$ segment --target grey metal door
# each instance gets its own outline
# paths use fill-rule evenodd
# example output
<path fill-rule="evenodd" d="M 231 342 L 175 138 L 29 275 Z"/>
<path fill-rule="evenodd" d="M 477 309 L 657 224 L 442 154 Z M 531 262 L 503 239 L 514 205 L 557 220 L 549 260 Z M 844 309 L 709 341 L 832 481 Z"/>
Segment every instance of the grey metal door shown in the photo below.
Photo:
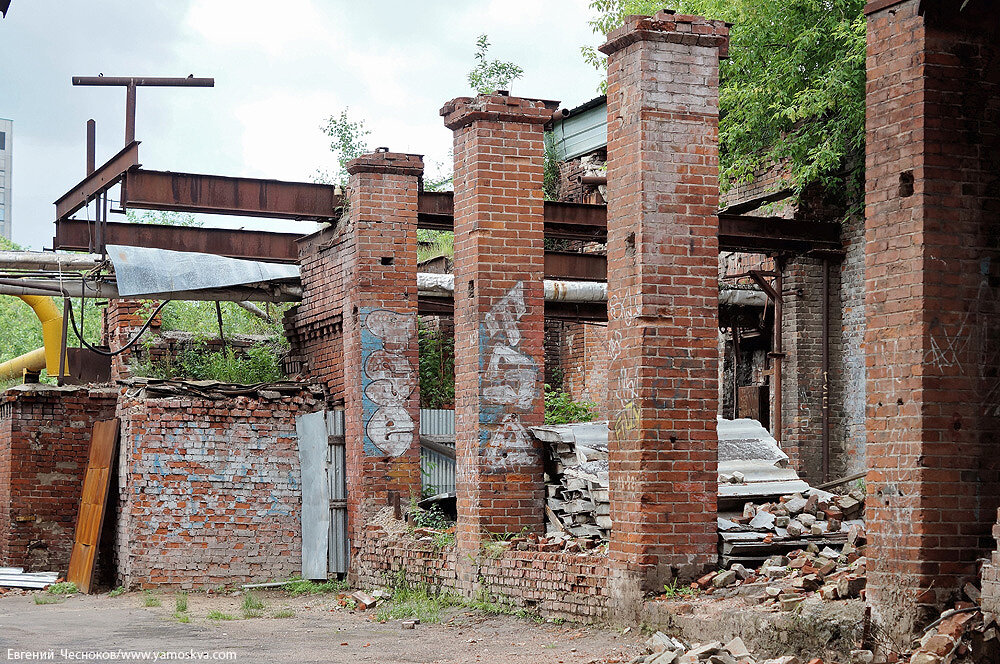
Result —
<path fill-rule="evenodd" d="M 330 574 L 346 574 L 349 566 L 349 549 L 347 505 L 346 457 L 344 419 L 344 410 L 335 410 L 327 413 L 328 440 L 328 457 L 327 470 L 328 476 L 330 521 L 328 555 Z"/>
<path fill-rule="evenodd" d="M 347 574 L 349 562 L 347 523 L 346 463 L 343 410 L 303 414 L 296 419 L 301 473 L 302 507 L 301 516 L 302 578 L 325 581 L 331 575 Z"/>

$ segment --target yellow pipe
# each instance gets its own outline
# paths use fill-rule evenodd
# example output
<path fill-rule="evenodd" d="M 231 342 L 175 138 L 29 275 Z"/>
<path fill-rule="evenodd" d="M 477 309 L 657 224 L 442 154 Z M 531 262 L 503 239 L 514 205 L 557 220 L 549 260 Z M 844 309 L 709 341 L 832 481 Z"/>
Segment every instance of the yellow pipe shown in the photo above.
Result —
<path fill-rule="evenodd" d="M 0 364 L 0 380 L 8 380 L 20 377 L 25 370 L 39 371 L 44 367 L 50 377 L 59 376 L 60 357 L 62 353 L 62 333 L 63 317 L 50 296 L 17 296 L 30 306 L 42 324 L 42 332 L 44 347 L 35 350 Z"/>

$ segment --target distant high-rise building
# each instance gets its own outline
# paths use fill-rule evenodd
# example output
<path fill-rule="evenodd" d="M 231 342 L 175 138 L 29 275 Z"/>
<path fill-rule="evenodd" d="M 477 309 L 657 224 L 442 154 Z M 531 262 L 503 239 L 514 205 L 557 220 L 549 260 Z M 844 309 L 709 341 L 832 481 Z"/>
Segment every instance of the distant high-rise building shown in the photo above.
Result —
<path fill-rule="evenodd" d="M 11 240 L 12 228 L 11 210 L 12 206 L 12 195 L 11 191 L 12 177 L 13 121 L 0 118 L 0 236 Z"/>

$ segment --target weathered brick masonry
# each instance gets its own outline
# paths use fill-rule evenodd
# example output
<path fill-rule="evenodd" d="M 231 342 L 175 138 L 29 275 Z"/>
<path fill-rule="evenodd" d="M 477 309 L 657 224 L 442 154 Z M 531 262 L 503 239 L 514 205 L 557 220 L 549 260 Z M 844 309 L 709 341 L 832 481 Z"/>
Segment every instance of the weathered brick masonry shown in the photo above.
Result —
<path fill-rule="evenodd" d="M 716 562 L 716 418 L 718 398 L 718 146 L 718 66 L 727 51 L 728 29 L 725 23 L 661 12 L 652 17 L 629 18 L 600 49 L 608 56 L 608 187 L 609 382 L 611 515 L 614 523 L 610 543 L 612 597 L 622 604 L 620 618 L 639 610 L 641 591 L 659 589 L 673 574 L 691 575 Z"/>
<path fill-rule="evenodd" d="M 108 388 L 27 385 L 13 388 L 0 395 L 0 566 L 21 566 L 32 571 L 67 571 L 69 562 L 93 425 L 97 420 L 114 418 L 117 390 Z"/>
<path fill-rule="evenodd" d="M 119 487 L 120 501 L 116 552 L 119 581 L 128 588 L 162 586 L 189 588 L 286 578 L 301 570 L 300 471 L 294 416 L 320 407 L 307 392 L 295 397 L 258 398 L 242 397 L 216 401 L 190 397 L 156 398 L 122 395 L 118 407 L 121 429 Z"/>
<path fill-rule="evenodd" d="M 461 551 L 478 551 L 482 539 L 492 533 L 540 531 L 543 523 L 542 457 L 538 442 L 527 433 L 527 427 L 542 424 L 544 415 L 541 385 L 544 365 L 543 238 L 543 126 L 553 111 L 540 101 L 488 94 L 475 98 L 458 98 L 447 103 L 441 111 L 446 126 L 454 131 L 455 308 L 456 360 L 456 433 L 458 512 L 458 544 Z"/>
<path fill-rule="evenodd" d="M 530 611 L 542 617 L 587 622 L 602 622 L 608 618 L 608 561 L 605 555 L 594 553 L 581 554 L 557 552 L 521 551 L 507 549 L 495 555 L 483 550 L 476 554 L 471 564 L 475 571 L 479 596 L 495 601 L 499 600 Z M 389 534 L 376 525 L 366 532 L 365 543 L 359 554 L 359 582 L 364 587 L 391 587 L 402 578 L 409 583 L 428 586 L 436 591 L 471 596 L 459 579 L 459 560 L 469 566 L 468 553 L 461 553 L 454 545 L 443 548 L 436 547 L 432 542 L 418 541 L 408 534 Z"/>
<path fill-rule="evenodd" d="M 997 175 L 1000 63 L 994 8 L 973 5 L 958 13 L 949 3 L 899 2 L 874 4 L 868 20 L 866 280 L 868 443 L 868 596 L 876 620 L 892 632 L 905 633 L 929 619 L 976 574 L 976 559 L 995 546 L 989 535 L 1000 494 L 997 484 L 997 392 L 1000 387 L 1000 291 L 1000 240 L 995 219 L 1000 206 Z"/>
<path fill-rule="evenodd" d="M 1000 613 L 1000 510 L 998 510 L 998 523 L 993 525 L 993 534 L 996 541 L 997 547 L 990 555 L 990 561 L 984 566 L 982 574 L 982 597 L 981 604 L 984 611 Z"/>

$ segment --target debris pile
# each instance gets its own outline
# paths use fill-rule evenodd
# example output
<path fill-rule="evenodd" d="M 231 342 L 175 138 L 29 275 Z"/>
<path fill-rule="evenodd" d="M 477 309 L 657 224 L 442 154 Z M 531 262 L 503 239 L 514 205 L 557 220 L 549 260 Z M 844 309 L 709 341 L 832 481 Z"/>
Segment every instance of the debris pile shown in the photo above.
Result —
<path fill-rule="evenodd" d="M 746 502 L 740 512 L 720 512 L 718 522 L 721 544 L 722 566 L 728 567 L 735 563 L 757 566 L 773 555 L 782 554 L 814 545 L 821 548 L 844 545 L 852 531 L 863 532 L 864 524 L 862 519 L 865 497 L 859 488 L 846 495 L 838 495 L 809 487 L 804 491 L 780 497 L 777 501 L 760 503 Z"/>
<path fill-rule="evenodd" d="M 911 664 L 993 664 L 1000 661 L 1000 626 L 994 613 L 984 612 L 972 602 L 956 602 L 955 607 L 942 613 L 938 620 L 931 624 L 920 639 L 915 643 L 913 652 L 893 657 L 897 662 Z"/>
<path fill-rule="evenodd" d="M 786 656 L 762 660 L 755 659 L 741 638 L 737 637 L 727 643 L 713 642 L 689 646 L 681 640 L 658 631 L 645 643 L 649 652 L 632 660 L 632 664 L 698 664 L 703 662 L 707 664 L 807 664 L 804 660 L 794 656 Z M 808 664 L 823 664 L 821 659 L 808 660 Z"/>
<path fill-rule="evenodd" d="M 611 527 L 608 469 L 607 423 L 581 424 L 538 427 L 533 429 L 534 435 L 545 443 L 549 453 L 549 462 L 545 478 L 547 489 L 546 513 L 550 538 L 586 538 L 603 541 L 608 539 Z"/>

